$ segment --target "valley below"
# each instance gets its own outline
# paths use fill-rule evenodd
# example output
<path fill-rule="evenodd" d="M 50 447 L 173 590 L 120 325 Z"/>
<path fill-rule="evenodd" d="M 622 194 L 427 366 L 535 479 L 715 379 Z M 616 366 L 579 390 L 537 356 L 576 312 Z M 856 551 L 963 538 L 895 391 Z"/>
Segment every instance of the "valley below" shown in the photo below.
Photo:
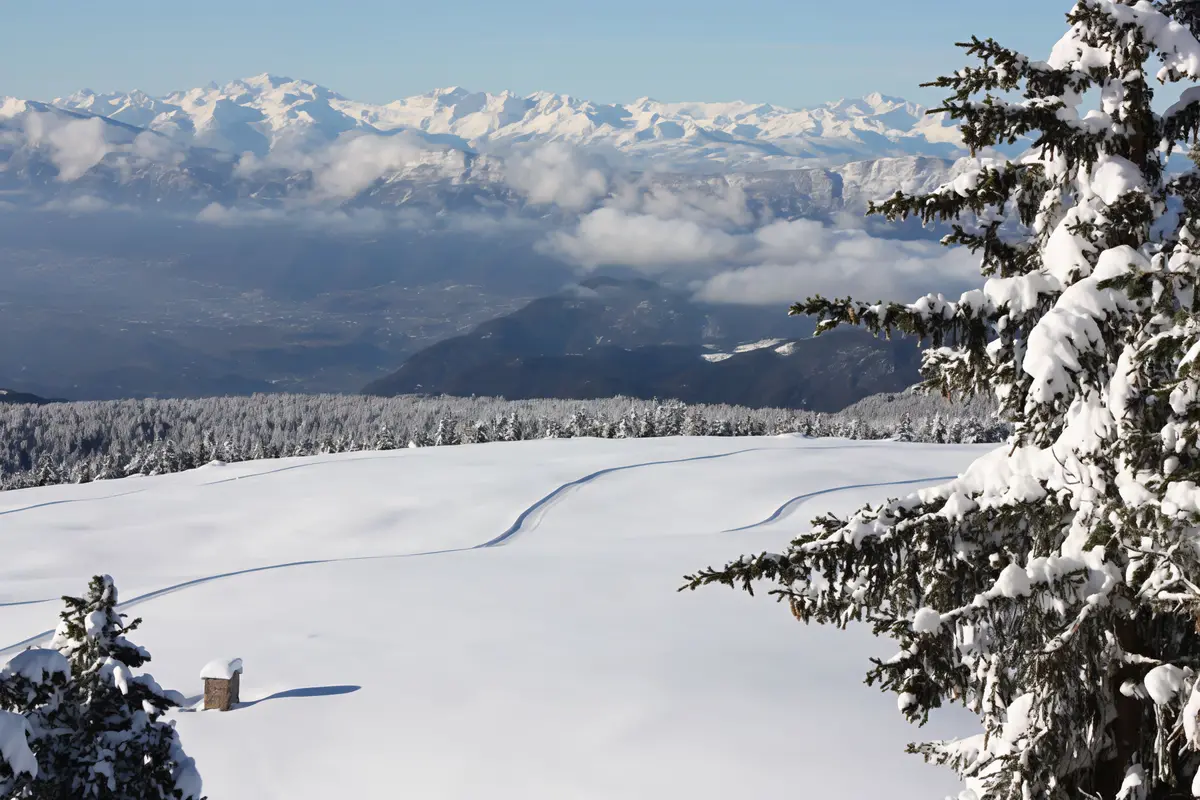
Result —
<path fill-rule="evenodd" d="M 524 96 L 445 89 L 383 105 L 361 104 L 310 81 L 262 75 L 163 96 L 82 91 L 53 101 L 0 98 L 0 339 L 18 344 L 0 350 L 0 386 L 45 397 L 75 400 L 299 392 L 586 398 L 616 395 L 835 411 L 872 393 L 902 390 L 917 380 L 915 347 L 852 334 L 814 343 L 812 321 L 786 318 L 787 305 L 808 296 L 862 290 L 898 296 L 972 288 L 972 261 L 911 220 L 892 226 L 862 217 L 870 202 L 904 191 L 927 191 L 974 168 L 953 125 L 915 104 L 878 94 L 801 110 L 751 103 L 664 103 L 648 99 L 617 106 L 543 93 Z"/>

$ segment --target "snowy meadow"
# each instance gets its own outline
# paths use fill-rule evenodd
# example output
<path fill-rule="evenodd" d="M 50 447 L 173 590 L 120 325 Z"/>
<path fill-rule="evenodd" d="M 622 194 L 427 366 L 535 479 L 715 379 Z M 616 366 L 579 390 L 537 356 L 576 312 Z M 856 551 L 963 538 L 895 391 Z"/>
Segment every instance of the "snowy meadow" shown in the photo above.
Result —
<path fill-rule="evenodd" d="M 18 490 L 0 493 L 0 520 L 11 554 L 0 568 L 0 640 L 5 658 L 47 639 L 64 593 L 78 593 L 97 570 L 113 574 L 128 612 L 145 619 L 137 640 L 157 656 L 147 668 L 163 686 L 183 692 L 186 707 L 171 714 L 212 798 L 326 797 L 555 798 L 761 797 L 794 789 L 799 779 L 812 793 L 923 798 L 954 792 L 955 779 L 902 751 L 919 734 L 902 720 L 892 699 L 861 687 L 868 657 L 887 654 L 891 645 L 864 632 L 798 626 L 786 613 L 730 592 L 675 593 L 687 567 L 784 546 L 820 511 L 845 511 L 954 476 L 989 447 L 782 437 L 672 437 L 619 441 L 584 438 L 352 453 L 207 466 L 177 474 Z M 243 658 L 242 704 L 230 713 L 199 711 L 202 667 L 215 658 Z M 953 715 L 935 719 L 935 733 L 960 733 L 965 721 Z M 877 769 L 854 769 L 866 757 Z"/>

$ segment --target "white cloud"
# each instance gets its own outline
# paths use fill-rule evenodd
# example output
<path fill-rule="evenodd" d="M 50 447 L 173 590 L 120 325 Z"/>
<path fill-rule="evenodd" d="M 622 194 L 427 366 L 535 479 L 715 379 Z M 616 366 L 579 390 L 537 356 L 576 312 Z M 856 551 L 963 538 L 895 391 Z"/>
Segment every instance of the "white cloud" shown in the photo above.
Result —
<path fill-rule="evenodd" d="M 102 161 L 112 148 L 106 138 L 106 124 L 99 118 L 63 120 L 52 113 L 30 113 L 25 120 L 25 132 L 30 143 L 35 146 L 48 146 L 51 160 L 58 170 L 58 181 L 69 182 L 76 180 Z"/>
<path fill-rule="evenodd" d="M 627 212 L 616 208 L 604 207 L 583 216 L 572 233 L 555 233 L 549 240 L 549 248 L 588 268 L 609 264 L 621 264 L 657 272 L 672 266 L 725 259 L 734 255 L 738 247 L 737 239 L 724 231 L 685 219 L 664 219 L 648 214 Z"/>
<path fill-rule="evenodd" d="M 185 159 L 182 147 L 165 136 L 145 130 L 133 139 L 131 150 L 134 155 L 146 160 L 159 163 L 179 164 Z"/>
<path fill-rule="evenodd" d="M 581 211 L 591 207 L 609 193 L 609 178 L 602 162 L 594 158 L 586 158 L 577 151 L 561 143 L 551 143 L 526 152 L 514 153 L 507 159 L 505 173 L 507 183 L 535 204 L 554 205 L 569 211 Z"/>
<path fill-rule="evenodd" d="M 233 172 L 236 177 L 251 177 L 261 170 L 270 166 L 272 166 L 257 156 L 253 152 L 247 151 L 240 156 L 235 164 Z"/>
<path fill-rule="evenodd" d="M 668 219 L 681 218 L 704 224 L 724 226 L 746 226 L 754 223 L 754 216 L 748 207 L 745 193 L 740 187 L 731 186 L 721 178 L 702 188 L 676 192 L 663 185 L 652 185 L 637 197 L 641 210 L 660 218 Z"/>
<path fill-rule="evenodd" d="M 978 259 L 963 248 L 947 249 L 936 242 L 881 239 L 859 230 L 839 230 L 806 220 L 771 224 L 754 233 L 756 248 L 747 253 L 748 266 L 735 266 L 699 280 L 696 297 L 709 302 L 759 305 L 795 302 L 816 294 L 843 296 L 849 294 L 865 300 L 909 300 L 933 290 L 955 294 L 979 283 Z"/>
<path fill-rule="evenodd" d="M 588 270 L 605 265 L 620 265 L 693 282 L 699 298 L 712 303 L 771 304 L 794 301 L 816 293 L 905 300 L 932 291 L 958 292 L 979 283 L 977 260 L 963 249 L 948 249 L 933 241 L 890 239 L 873 236 L 856 216 L 838 215 L 834 225 L 811 219 L 775 220 L 754 217 L 741 190 L 718 178 L 700 187 L 677 191 L 666 185 L 624 184 L 617 187 L 604 206 L 581 216 L 574 228 L 550 235 L 544 248 Z"/>
<path fill-rule="evenodd" d="M 697 265 L 724 261 L 737 255 L 743 247 L 739 230 L 754 222 L 742 192 L 722 180 L 704 188 L 673 191 L 668 186 L 625 182 L 618 184 L 603 206 L 581 216 L 573 230 L 558 232 L 549 236 L 543 248 L 588 269 L 603 265 L 625 265 L 656 272 L 678 265 Z"/>
<path fill-rule="evenodd" d="M 820 257 L 827 249 L 830 244 L 829 230 L 822 222 L 815 220 L 799 219 L 790 221 L 775 221 L 764 226 L 755 231 L 750 246 L 754 248 L 752 259 L 763 261 L 812 260 Z"/>
<path fill-rule="evenodd" d="M 199 222 L 228 227 L 232 227 L 251 224 L 282 221 L 287 218 L 283 211 L 260 209 L 236 209 L 224 206 L 218 202 L 213 202 L 197 213 L 195 219 Z"/>
<path fill-rule="evenodd" d="M 454 151 L 432 148 L 416 135 L 403 131 L 392 135 L 379 135 L 362 132 L 346 132 L 327 146 L 314 150 L 305 150 L 285 144 L 277 147 L 263 158 L 246 151 L 235 165 L 235 174 L 245 177 L 264 170 L 281 168 L 297 172 L 311 171 L 317 191 L 314 200 L 350 198 L 365 190 L 380 178 L 411 167 L 425 165 L 435 170 L 462 171 L 462 156 Z"/>
<path fill-rule="evenodd" d="M 311 209 L 299 209 L 290 213 L 278 209 L 244 208 L 228 207 L 212 202 L 195 216 L 196 221 L 224 227 L 235 227 L 268 223 L 285 223 L 301 225 L 309 229 L 317 229 L 327 233 L 348 234 L 359 234 L 374 233 L 396 225 L 396 217 L 375 209 L 333 210 Z"/>
<path fill-rule="evenodd" d="M 41 209 L 47 211 L 64 211 L 72 213 L 94 213 L 114 209 L 113 205 L 104 199 L 88 194 L 83 194 L 64 199 L 54 200 L 43 205 Z"/>
<path fill-rule="evenodd" d="M 964 251 L 943 249 L 934 242 L 879 238 L 859 215 L 836 214 L 832 225 L 812 220 L 772 220 L 767 211 L 757 216 L 742 189 L 723 176 L 618 175 L 604 160 L 582 154 L 560 143 L 508 153 L 502 180 L 535 203 L 579 214 L 572 223 L 546 236 L 540 247 L 586 270 L 614 264 L 691 282 L 701 299 L 713 302 L 759 304 L 788 302 L 816 293 L 905 300 L 928 291 L 953 292 L 979 282 L 975 260 Z M 497 214 L 497 209 L 443 214 L 430 209 L 403 207 L 387 211 L 338 209 L 345 199 L 356 196 L 382 178 L 399 173 L 423 180 L 462 177 L 467 157 L 463 152 L 434 145 L 409 131 L 387 136 L 352 131 L 316 151 L 281 145 L 266 156 L 243 155 L 235 169 L 243 176 L 269 168 L 311 173 L 313 190 L 303 193 L 301 180 L 285 211 L 209 205 L 195 218 L 218 226 L 288 222 L 332 232 L 367 233 L 389 228 L 453 231 L 475 235 L 526 235 L 547 221 Z M 114 151 L 136 159 L 178 163 L 184 151 L 165 137 L 145 133 L 126 140 L 98 119 L 78 119 L 34 111 L 25 116 L 25 137 L 50 155 L 62 181 L 74 181 Z M 84 197 L 62 203 L 70 211 L 97 210 L 100 200 Z M 489 160 L 483 164 L 491 179 L 498 178 Z"/>
<path fill-rule="evenodd" d="M 422 162 L 426 152 L 417 138 L 403 133 L 391 136 L 359 135 L 344 135 L 332 144 L 323 154 L 325 162 L 317 168 L 315 177 L 318 187 L 333 196 L 348 197 L 356 195 L 383 176 L 409 165 Z"/>

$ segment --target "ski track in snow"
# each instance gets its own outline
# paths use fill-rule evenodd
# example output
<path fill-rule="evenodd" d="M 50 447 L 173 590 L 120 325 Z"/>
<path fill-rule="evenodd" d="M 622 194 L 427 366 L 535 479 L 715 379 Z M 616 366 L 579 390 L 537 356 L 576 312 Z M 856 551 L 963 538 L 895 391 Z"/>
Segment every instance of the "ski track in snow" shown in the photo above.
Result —
<path fill-rule="evenodd" d="M 522 511 L 508 529 L 488 541 L 472 546 L 409 553 L 302 560 L 237 570 L 193 579 L 139 595 L 118 605 L 119 609 L 126 610 L 151 600 L 195 586 L 219 580 L 275 570 L 332 563 L 423 557 L 475 551 L 503 546 L 520 534 L 537 528 L 550 510 L 572 492 L 607 475 L 641 468 L 721 459 L 753 452 L 776 451 L 811 451 L 833 449 L 848 449 L 846 445 L 790 448 L 766 447 L 747 448 L 730 452 L 639 463 L 601 469 L 561 485 Z M 772 522 L 810 498 L 831 493 L 862 488 L 930 482 L 944 478 L 925 478 L 913 480 L 870 484 L 859 484 L 828 488 L 791 499 L 764 521 L 723 532 L 736 532 L 752 529 Z M 344 461 L 302 464 L 205 483 L 198 486 L 209 486 L 332 463 L 345 463 Z M 56 501 L 0 512 L 4 515 L 55 505 L 117 498 L 146 491 L 142 488 L 129 492 L 98 497 Z M 0 656 L 8 656 L 51 637 L 54 632 L 52 628 L 0 649 Z M 52 602 L 60 598 L 0 603 L 0 608 Z M 394 456 L 375 456 L 346 460 L 351 461 L 377 460 Z M 871 445 L 849 445 L 853 450 Z"/>
<path fill-rule="evenodd" d="M 678 459 L 662 460 L 602 469 L 562 485 L 522 512 L 510 527 L 500 535 L 472 549 L 481 549 L 502 545 L 524 531 L 536 529 L 540 524 L 549 510 L 556 505 L 567 495 L 579 488 L 609 474 L 647 467 L 720 459 L 752 452 L 759 452 L 767 450 L 779 450 L 800 449 L 809 450 L 818 448 L 766 448 L 759 447 L 718 454 L 712 454 Z"/>
<path fill-rule="evenodd" d="M 376 460 L 394 457 L 395 456 L 374 456 L 370 457 L 348 459 L 341 461 L 327 461 L 289 466 L 261 472 L 238 476 L 197 484 L 199 486 L 212 486 L 291 471 L 297 469 L 315 467 L 329 464 Z M 4 516 L 59 505 L 101 501 L 123 497 L 147 491 L 147 487 L 111 495 L 51 501 L 0 511 L 0 516 Z M 7 605 L 15 605 L 12 603 L 0 603 L 0 607 Z M 45 602 L 43 601 L 27 601 L 31 602 Z"/>
<path fill-rule="evenodd" d="M 355 462 L 381 460 L 395 458 L 397 454 L 393 454 L 361 457 L 341 460 L 331 460 L 306 463 L 277 468 L 260 472 L 226 478 L 200 484 L 200 486 L 213 486 L 282 473 L 299 469 L 310 468 L 334 464 L 342 464 Z M 396 448 L 402 450 L 407 448 Z"/>
<path fill-rule="evenodd" d="M 59 505 L 98 501 L 117 498 L 132 495 L 146 491 L 145 487 L 131 491 L 112 495 L 106 495 L 95 497 L 51 501 L 18 508 L 0 511 L 0 516 L 4 516 L 37 509 Z"/>
<path fill-rule="evenodd" d="M 859 484 L 828 488 L 800 495 L 787 501 L 765 519 L 759 522 L 744 526 L 723 531 L 725 533 L 730 533 L 746 531 L 767 525 L 789 515 L 808 500 L 820 496 L 837 492 L 866 488 L 872 488 L 941 482 L 953 480 L 956 476 L 937 476 L 931 477 L 897 481 Z"/>

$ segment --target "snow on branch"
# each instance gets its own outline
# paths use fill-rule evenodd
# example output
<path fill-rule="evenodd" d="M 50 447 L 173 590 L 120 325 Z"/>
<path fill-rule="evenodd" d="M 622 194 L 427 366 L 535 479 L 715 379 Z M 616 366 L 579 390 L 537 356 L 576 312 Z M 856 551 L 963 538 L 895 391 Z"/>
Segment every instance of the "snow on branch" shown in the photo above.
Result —
<path fill-rule="evenodd" d="M 1014 429 L 1009 441 L 953 481 L 841 517 L 825 514 L 776 558 L 739 559 L 689 575 L 687 588 L 719 583 L 747 588 L 765 579 L 800 621 L 844 625 L 863 622 L 900 645 L 895 657 L 873 662 L 867 681 L 896 694 L 900 712 L 920 723 L 942 703 L 961 703 L 980 718 L 977 736 L 913 745 L 911 751 L 953 769 L 969 784 L 964 800 L 1200 797 L 1200 320 L 1200 172 L 1168 178 L 1165 161 L 1175 141 L 1198 135 L 1200 92 L 1188 85 L 1164 118 L 1154 111 L 1153 82 L 1194 82 L 1200 75 L 1200 6 L 1195 2 L 1079 0 L 1068 16 L 1069 29 L 1043 64 L 977 37 L 963 46 L 982 63 L 935 82 L 952 93 L 942 108 L 963 125 L 965 141 L 976 151 L 1022 139 L 1033 147 L 1016 162 L 985 161 L 929 195 L 897 195 L 872 212 L 954 225 L 945 243 L 966 245 L 980 255 L 984 286 L 954 299 L 931 295 L 909 303 L 810 298 L 791 310 L 819 318 L 819 333 L 846 324 L 921 337 L 930 347 L 922 363 L 927 381 L 952 397 L 990 390 Z M 1097 92 L 1098 107 L 1082 112 L 1089 91 Z"/>

